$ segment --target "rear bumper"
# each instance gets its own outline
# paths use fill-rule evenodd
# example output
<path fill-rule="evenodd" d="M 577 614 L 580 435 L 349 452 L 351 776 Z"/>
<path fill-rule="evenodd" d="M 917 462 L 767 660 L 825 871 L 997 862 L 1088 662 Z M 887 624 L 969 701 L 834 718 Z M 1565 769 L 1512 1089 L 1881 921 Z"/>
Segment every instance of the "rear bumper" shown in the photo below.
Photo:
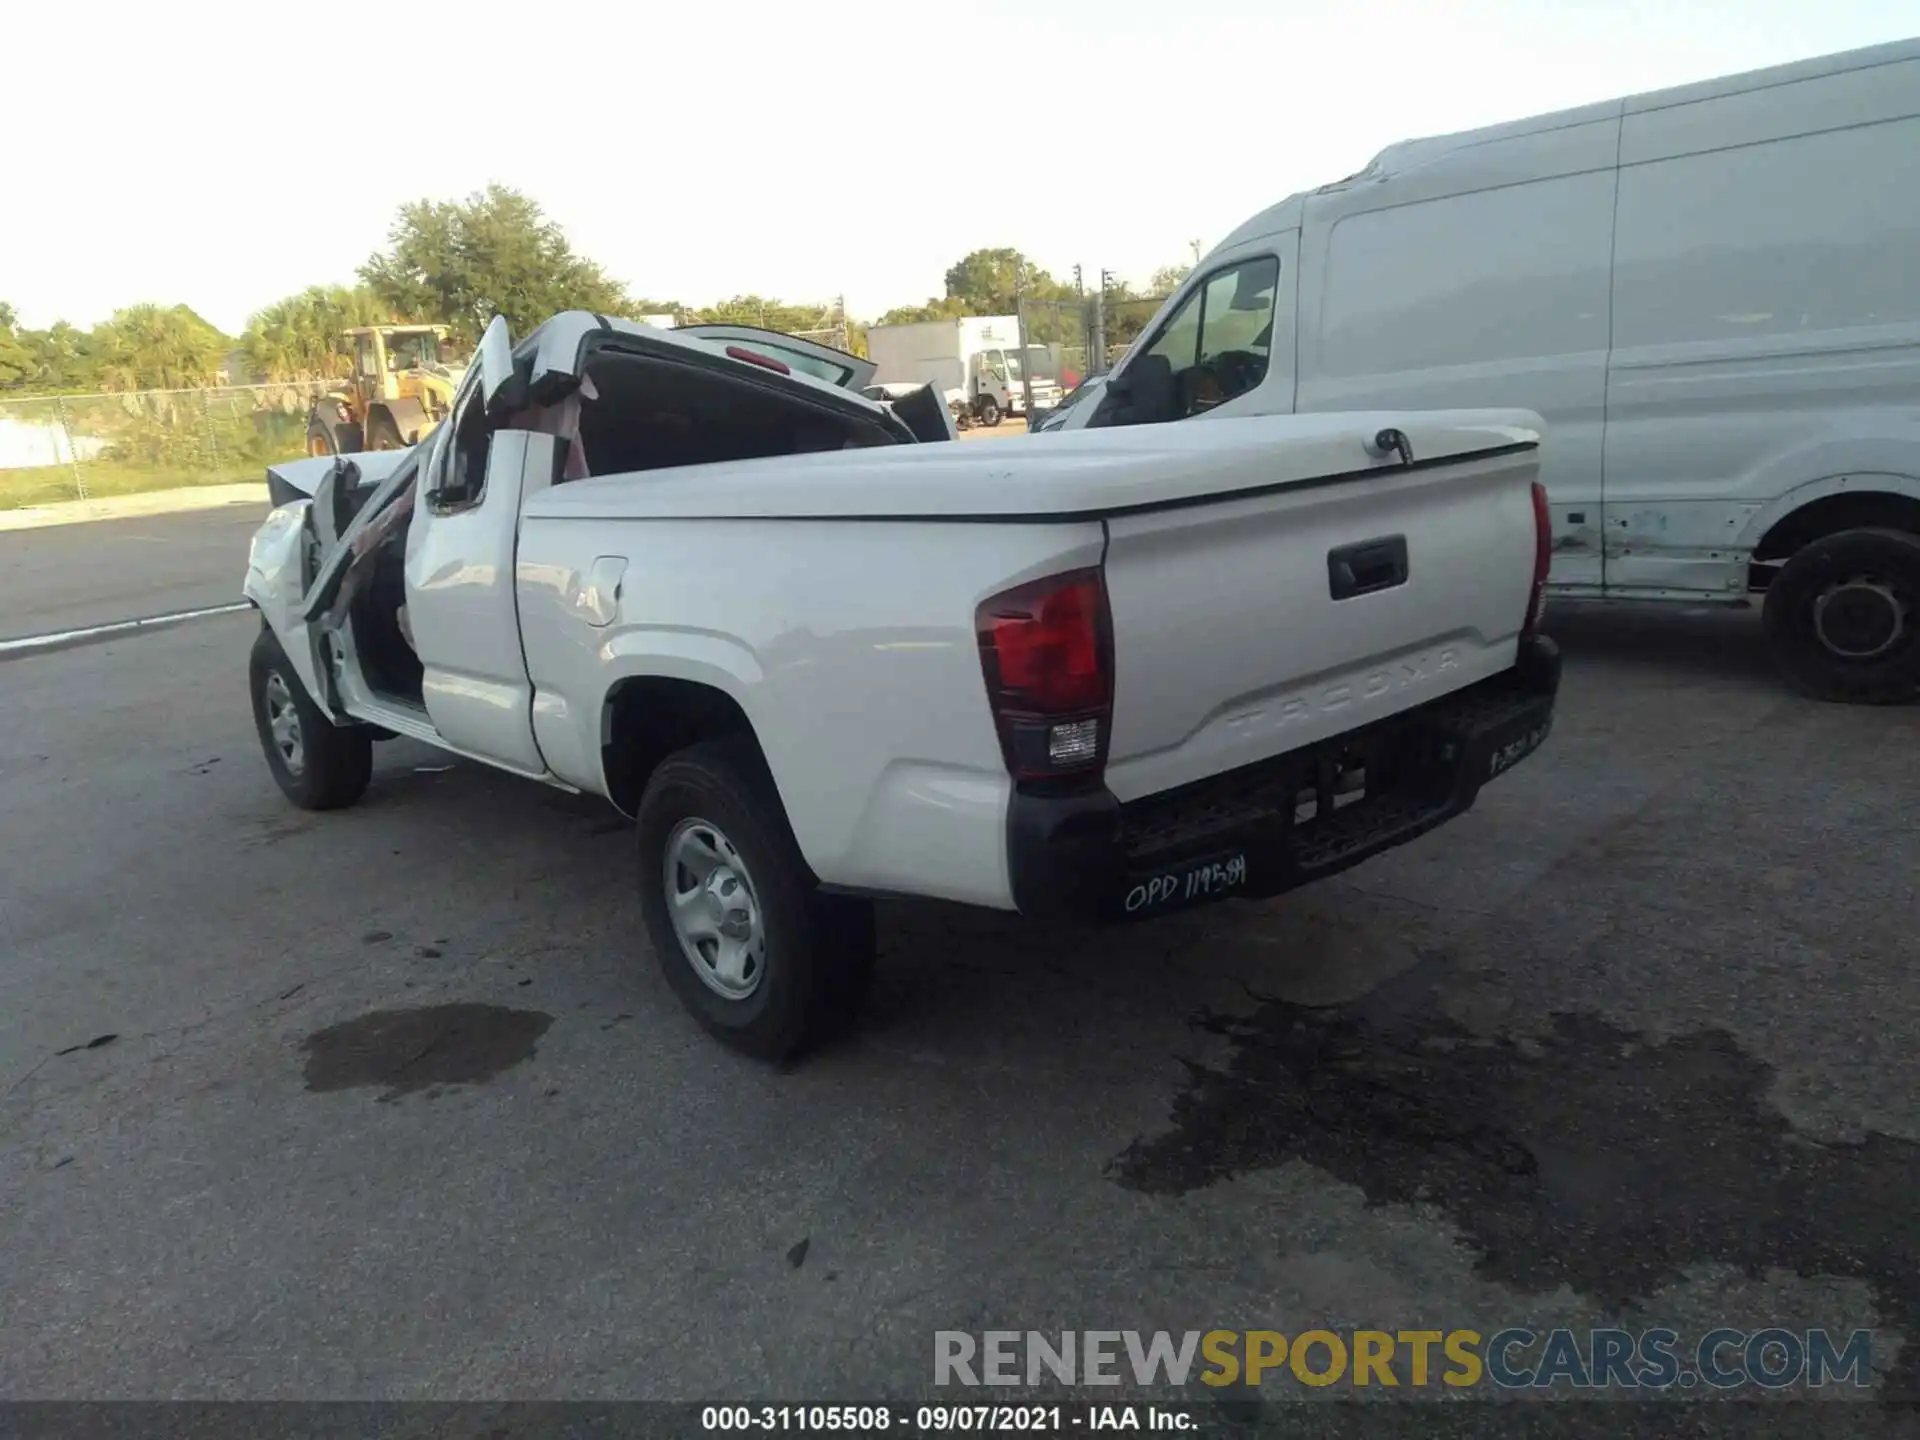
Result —
<path fill-rule="evenodd" d="M 1394 846 L 1405 843 L 1470 809 L 1482 786 L 1537 750 L 1551 728 L 1561 662 L 1555 642 L 1537 635 L 1523 640 L 1517 664 L 1502 674 L 1375 725 L 1186 787 L 1124 805 L 1104 789 L 1068 795 L 1014 794 L 1007 814 L 1011 896 L 1022 915 L 1099 921 L 1143 918 L 1215 899 L 1269 897 L 1336 873 Z M 1364 772 L 1365 792 L 1350 802 L 1336 792 Z"/>

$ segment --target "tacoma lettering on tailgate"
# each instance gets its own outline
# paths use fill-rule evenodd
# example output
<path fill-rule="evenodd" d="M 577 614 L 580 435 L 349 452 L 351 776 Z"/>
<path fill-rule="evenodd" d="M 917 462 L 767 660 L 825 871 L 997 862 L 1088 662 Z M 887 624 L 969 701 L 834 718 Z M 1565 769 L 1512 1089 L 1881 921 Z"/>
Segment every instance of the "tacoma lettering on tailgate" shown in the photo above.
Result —
<path fill-rule="evenodd" d="M 1229 716 L 1224 722 L 1231 730 L 1244 734 L 1265 730 L 1278 731 L 1322 713 L 1338 711 L 1358 699 L 1371 699 L 1406 689 L 1458 666 L 1458 655 L 1452 648 L 1447 648 L 1393 662 L 1360 676 Z"/>

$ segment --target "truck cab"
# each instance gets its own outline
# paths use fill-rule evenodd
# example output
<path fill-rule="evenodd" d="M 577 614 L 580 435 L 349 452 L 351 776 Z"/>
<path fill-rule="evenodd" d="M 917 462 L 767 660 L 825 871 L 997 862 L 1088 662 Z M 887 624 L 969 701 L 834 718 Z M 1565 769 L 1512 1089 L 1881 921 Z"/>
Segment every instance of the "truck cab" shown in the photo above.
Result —
<path fill-rule="evenodd" d="M 972 355 L 969 387 L 977 414 L 985 415 L 989 408 L 1001 414 L 1026 415 L 1029 387 L 1035 409 L 1042 412 L 1059 404 L 1063 392 L 1058 377 L 1059 368 L 1048 347 L 1030 344 L 1024 350 L 1016 343 L 977 351 Z M 998 423 L 996 415 L 986 423 Z"/>

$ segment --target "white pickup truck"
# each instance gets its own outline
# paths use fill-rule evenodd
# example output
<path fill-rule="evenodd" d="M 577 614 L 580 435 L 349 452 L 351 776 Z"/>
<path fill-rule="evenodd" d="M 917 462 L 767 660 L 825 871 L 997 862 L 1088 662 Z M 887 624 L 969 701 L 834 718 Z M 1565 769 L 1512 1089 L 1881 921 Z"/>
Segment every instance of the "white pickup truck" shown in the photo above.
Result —
<path fill-rule="evenodd" d="M 278 504 L 253 540 L 245 591 L 265 622 L 252 653 L 252 703 L 269 768 L 293 803 L 318 810 L 353 803 L 369 784 L 373 742 L 401 735 L 550 785 L 603 796 L 637 822 L 642 907 L 653 947 L 677 993 L 709 1028 L 747 1052 L 785 1056 L 853 1011 L 872 968 L 874 896 L 926 896 L 1040 916 L 1128 920 L 1227 896 L 1266 897 L 1340 870 L 1454 817 L 1547 736 L 1558 683 L 1558 651 L 1538 630 L 1548 549 L 1535 417 L 1522 412 L 1289 416 L 958 444 L 937 397 L 879 405 L 791 359 L 812 346 L 783 337 L 705 336 L 566 312 L 513 347 L 496 319 L 445 424 L 413 450 L 291 462 L 268 473 Z"/>

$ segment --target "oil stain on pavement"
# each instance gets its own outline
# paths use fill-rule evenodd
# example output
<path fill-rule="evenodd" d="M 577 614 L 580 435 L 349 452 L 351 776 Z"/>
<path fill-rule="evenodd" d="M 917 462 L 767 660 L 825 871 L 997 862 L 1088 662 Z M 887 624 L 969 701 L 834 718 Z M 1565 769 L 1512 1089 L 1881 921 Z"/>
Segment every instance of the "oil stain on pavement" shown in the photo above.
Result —
<path fill-rule="evenodd" d="M 1479 1273 L 1515 1288 L 1546 1293 L 1563 1283 L 1610 1310 L 1644 1298 L 1700 1262 L 1857 1279 L 1872 1285 L 1883 1321 L 1907 1337 L 1882 1393 L 1888 1397 L 1920 1397 L 1920 1145 L 1875 1133 L 1858 1145 L 1819 1145 L 1796 1134 L 1766 1099 L 1772 1072 L 1717 1029 L 1650 1043 L 1588 1015 L 1555 1015 L 1548 1034 L 1519 1040 L 1478 1036 L 1441 1014 L 1436 986 L 1452 967 L 1437 954 L 1358 1002 L 1324 1009 L 1268 1000 L 1247 1018 L 1202 1017 L 1201 1023 L 1229 1040 L 1233 1051 L 1222 1069 L 1192 1066 L 1168 1133 L 1136 1142 L 1112 1163 L 1114 1179 L 1139 1192 L 1176 1194 L 1297 1158 L 1362 1189 L 1370 1203 L 1438 1205 L 1481 1254 Z"/>
<path fill-rule="evenodd" d="M 481 1083 L 530 1058 L 554 1018 L 546 1013 L 471 1003 L 375 1011 L 313 1033 L 301 1043 L 306 1055 L 305 1080 L 308 1091 L 325 1092 L 360 1087 L 382 1087 L 384 1101 L 437 1086 Z"/>

